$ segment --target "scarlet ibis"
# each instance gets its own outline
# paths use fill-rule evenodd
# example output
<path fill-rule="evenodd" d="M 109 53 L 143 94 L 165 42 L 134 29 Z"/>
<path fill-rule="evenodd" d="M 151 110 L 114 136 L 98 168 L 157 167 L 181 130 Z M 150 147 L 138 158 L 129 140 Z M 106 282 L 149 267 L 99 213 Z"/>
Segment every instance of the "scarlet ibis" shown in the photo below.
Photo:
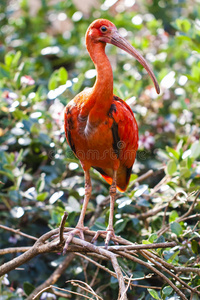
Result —
<path fill-rule="evenodd" d="M 85 176 L 85 195 L 81 213 L 76 227 L 68 233 L 65 250 L 75 234 L 84 240 L 84 231 L 88 229 L 84 224 L 84 219 L 89 199 L 90 199 L 92 189 L 90 175 L 89 171 L 91 167 L 97 170 L 110 185 L 110 209 L 109 222 L 106 232 L 105 246 L 109 244 L 111 237 L 115 237 L 113 226 L 113 221 L 114 205 L 116 193 L 116 188 L 120 191 L 125 191 L 129 182 L 132 168 L 138 147 L 138 127 L 133 113 L 129 106 L 121 99 L 113 94 L 113 75 L 111 65 L 108 58 L 105 53 L 105 47 L 107 43 L 113 44 L 127 52 L 137 59 L 140 63 L 147 71 L 152 79 L 157 93 L 161 92 L 158 83 L 151 69 L 146 61 L 139 52 L 122 37 L 113 23 L 105 19 L 96 19 L 88 28 L 86 34 L 86 46 L 90 56 L 95 66 L 97 73 L 95 84 L 92 88 L 85 89 L 69 102 L 65 109 L 64 121 L 65 131 L 67 140 L 72 150 L 81 163 Z M 96 239 L 101 232 L 97 232 L 95 239 Z"/>

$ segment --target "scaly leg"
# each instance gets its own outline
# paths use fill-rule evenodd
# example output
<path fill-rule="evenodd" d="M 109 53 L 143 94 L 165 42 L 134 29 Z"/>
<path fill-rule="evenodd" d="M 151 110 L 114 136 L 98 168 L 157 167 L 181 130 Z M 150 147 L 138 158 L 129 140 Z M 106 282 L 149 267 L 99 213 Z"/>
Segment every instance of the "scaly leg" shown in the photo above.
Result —
<path fill-rule="evenodd" d="M 105 246 L 107 247 L 111 237 L 115 237 L 115 235 L 113 227 L 114 208 L 116 193 L 116 187 L 117 171 L 115 170 L 113 174 L 113 179 L 112 183 L 110 187 L 110 208 L 109 221 L 107 229 L 106 228 L 107 234 L 105 242 Z"/>
<path fill-rule="evenodd" d="M 111 237 L 115 237 L 115 235 L 113 227 L 113 222 L 114 208 L 116 193 L 116 184 L 117 174 L 117 170 L 115 170 L 113 174 L 113 179 L 112 183 L 110 187 L 110 208 L 109 221 L 108 226 L 105 232 L 101 230 L 97 231 L 93 239 L 92 238 L 92 242 L 95 242 L 99 236 L 100 235 L 103 233 L 104 234 L 106 234 L 105 245 L 107 247 L 109 242 L 111 238 Z"/>
<path fill-rule="evenodd" d="M 83 235 L 84 230 L 88 230 L 88 228 L 86 227 L 84 227 L 84 219 L 86 212 L 87 206 L 91 195 L 92 189 L 91 181 L 90 176 L 89 170 L 88 170 L 86 171 L 85 172 L 85 193 L 84 200 L 79 220 L 75 228 L 76 229 L 74 229 L 68 233 L 67 234 L 67 238 L 63 249 L 63 253 L 65 253 L 67 249 L 68 246 L 75 235 L 79 235 L 81 239 L 84 239 L 84 233 Z"/>
<path fill-rule="evenodd" d="M 88 169 L 86 172 L 85 170 L 85 193 L 84 200 L 81 212 L 78 223 L 77 224 L 76 228 L 82 230 L 84 230 L 84 219 L 86 212 L 87 206 L 91 195 L 92 189 L 91 181 L 89 171 Z"/>

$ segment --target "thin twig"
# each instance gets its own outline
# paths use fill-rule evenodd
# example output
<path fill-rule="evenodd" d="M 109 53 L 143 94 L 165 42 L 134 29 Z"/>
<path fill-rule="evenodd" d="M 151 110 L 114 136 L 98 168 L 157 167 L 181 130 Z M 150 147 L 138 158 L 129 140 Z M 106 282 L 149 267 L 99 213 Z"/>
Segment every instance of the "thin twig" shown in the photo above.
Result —
<path fill-rule="evenodd" d="M 176 275 L 166 268 L 164 265 L 168 265 L 166 266 L 170 267 L 169 264 L 163 264 L 163 259 L 162 261 L 159 257 L 155 256 L 151 253 L 145 250 L 143 250 L 139 251 L 140 254 L 159 268 L 164 272 L 168 273 L 170 276 L 174 278 L 178 281 L 184 286 L 188 289 L 194 292 L 195 290 L 187 284 Z M 199 294 L 200 296 L 200 292 L 196 292 Z"/>
<path fill-rule="evenodd" d="M 52 289 L 57 289 L 61 291 L 66 292 L 77 295 L 83 297 L 84 297 L 91 300 L 91 297 L 89 297 L 85 295 L 83 295 L 79 293 L 66 289 L 60 288 L 56 286 L 52 285 L 49 286 L 45 288 L 39 292 L 38 293 L 34 298 L 31 299 L 34 300 L 38 298 L 36 297 L 38 297 L 44 292 L 47 290 Z"/>
<path fill-rule="evenodd" d="M 139 259 L 134 256 L 130 255 L 130 254 L 119 251 L 119 253 L 128 259 L 129 259 L 139 264 L 143 265 L 149 269 L 150 269 L 155 273 L 161 278 L 162 278 L 164 282 L 168 283 L 174 290 L 183 300 L 187 300 L 187 299 L 183 293 L 172 283 L 170 279 L 168 279 L 165 275 L 150 264 L 147 263 L 142 260 Z"/>
<path fill-rule="evenodd" d="M 20 231 L 20 229 L 16 229 L 10 228 L 4 225 L 1 225 L 0 223 L 0 228 L 4 229 L 5 230 L 10 231 L 16 234 L 26 237 L 30 239 L 32 239 L 36 241 L 37 239 L 36 237 L 29 235 Z"/>
<path fill-rule="evenodd" d="M 70 282 L 72 285 L 77 286 L 88 293 L 92 294 L 93 295 L 98 299 L 103 300 L 100 296 L 97 295 L 91 287 L 91 286 L 84 282 L 79 280 L 69 280 L 67 281 L 66 282 L 66 283 Z M 87 288 L 84 287 L 80 285 L 80 283 L 85 285 Z"/>
<path fill-rule="evenodd" d="M 116 273 L 112 271 L 106 267 L 97 262 L 82 254 L 78 253 L 75 254 L 79 256 L 80 256 L 87 260 L 93 264 L 97 266 L 97 268 L 99 268 L 107 272 L 112 276 L 116 278 L 117 278 Z M 149 286 L 145 285 L 143 285 L 135 284 L 131 283 L 131 286 L 136 287 L 149 288 Z M 145 276 L 141 278 L 132 278 L 133 281 L 143 280 L 149 278 L 148 274 L 147 276 Z M 151 286 L 152 289 L 161 289 L 161 287 L 153 286 Z M 131 278 L 124 277 L 125 282 L 129 281 L 130 279 Z"/>
<path fill-rule="evenodd" d="M 114 245 L 116 246 L 109 246 L 107 249 L 110 251 L 116 250 L 117 251 L 135 250 L 148 249 L 153 249 L 164 248 L 173 247 L 177 245 L 177 243 L 173 241 L 174 242 L 157 243 L 151 244 L 133 245 L 135 244 L 123 246 Z"/>
<path fill-rule="evenodd" d="M 187 219 L 191 217 L 192 216 L 189 216 L 191 212 L 192 212 L 197 201 L 200 194 L 200 190 L 196 192 L 196 195 L 194 201 L 193 201 L 191 206 L 189 206 L 189 208 L 187 212 L 180 217 L 176 219 L 177 224 L 178 223 Z M 168 225 L 161 226 L 163 227 L 158 231 L 157 230 L 157 235 L 160 236 L 168 230 L 169 230 L 170 226 L 170 224 Z M 187 201 L 189 201 L 190 197 L 194 194 L 193 193 L 191 194 L 187 197 Z"/>

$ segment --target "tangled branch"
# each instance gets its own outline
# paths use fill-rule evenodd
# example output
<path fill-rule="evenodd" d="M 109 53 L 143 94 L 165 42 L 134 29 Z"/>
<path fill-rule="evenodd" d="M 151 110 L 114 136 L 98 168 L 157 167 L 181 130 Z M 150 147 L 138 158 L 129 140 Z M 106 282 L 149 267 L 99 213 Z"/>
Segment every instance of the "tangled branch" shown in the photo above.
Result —
<path fill-rule="evenodd" d="M 183 300 L 187 299 L 184 293 L 184 289 L 190 290 L 191 294 L 200 296 L 200 292 L 197 287 L 193 287 L 186 283 L 179 275 L 183 273 L 188 273 L 200 276 L 200 270 L 191 266 L 183 267 L 174 266 L 173 264 L 166 261 L 158 255 L 155 249 L 173 248 L 178 246 L 177 241 L 173 241 L 161 243 L 143 244 L 134 244 L 127 240 L 120 237 L 111 238 L 113 242 L 116 242 L 120 245 L 113 245 L 106 248 L 103 246 L 97 246 L 90 243 L 96 232 L 89 230 L 85 232 L 85 240 L 74 237 L 67 250 L 67 254 L 64 260 L 55 270 L 50 277 L 33 291 L 27 298 L 29 300 L 38 298 L 45 291 L 49 290 L 56 294 L 61 294 L 65 298 L 70 297 L 71 290 L 61 289 L 54 285 L 69 266 L 75 257 L 79 257 L 91 263 L 97 267 L 96 277 L 100 269 L 117 278 L 119 286 L 118 300 L 127 300 L 127 290 L 135 286 L 139 287 L 148 288 L 148 286 L 137 284 L 134 281 L 150 278 L 153 274 L 159 276 L 163 282 L 168 284 L 176 293 Z M 4 255 L 10 253 L 23 253 L 3 264 L 0 269 L 0 277 L 29 261 L 40 254 L 56 252 L 63 252 L 63 248 L 65 243 L 65 234 L 73 229 L 64 227 L 68 215 L 65 213 L 63 217 L 59 228 L 50 231 L 38 238 L 28 235 L 18 230 L 9 228 L 0 224 L 0 228 L 36 241 L 33 246 L 27 247 L 17 247 L 2 249 L 0 251 L 0 255 Z M 128 277 L 122 270 L 118 261 L 118 257 L 134 262 L 143 266 L 153 273 L 141 278 L 136 278 Z M 95 279 L 89 284 L 72 280 L 68 282 L 89 294 L 90 293 L 97 299 L 102 299 L 91 287 Z M 194 200 L 186 213 L 177 219 L 177 223 L 190 218 L 197 217 L 199 214 L 190 215 L 197 203 L 200 192 L 195 195 Z M 166 224 L 166 215 L 168 204 L 164 208 L 164 215 L 162 227 L 156 234 L 160 235 L 168 230 L 170 225 Z M 101 264 L 107 259 L 111 262 L 113 271 Z M 175 195 L 168 203 L 174 200 L 179 195 Z M 178 282 L 180 287 L 179 289 L 174 282 Z M 155 286 L 154 289 L 162 289 Z M 101 237 L 105 238 L 104 233 Z M 149 213 L 147 217 L 152 216 Z M 189 197 L 185 200 L 189 201 Z"/>

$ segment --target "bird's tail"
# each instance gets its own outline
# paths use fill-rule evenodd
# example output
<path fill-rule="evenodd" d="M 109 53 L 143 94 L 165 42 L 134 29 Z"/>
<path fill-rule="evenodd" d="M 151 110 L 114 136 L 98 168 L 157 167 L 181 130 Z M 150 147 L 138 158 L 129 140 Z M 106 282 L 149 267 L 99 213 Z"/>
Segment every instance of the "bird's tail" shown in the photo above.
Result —
<path fill-rule="evenodd" d="M 131 173 L 132 167 L 128 168 L 125 166 L 121 164 L 117 171 L 117 188 L 120 192 L 124 192 L 126 189 L 128 185 Z M 95 169 L 100 173 L 107 183 L 111 185 L 112 184 L 113 176 L 113 170 L 111 169 L 103 169 L 98 167 L 94 167 L 94 169 Z"/>

